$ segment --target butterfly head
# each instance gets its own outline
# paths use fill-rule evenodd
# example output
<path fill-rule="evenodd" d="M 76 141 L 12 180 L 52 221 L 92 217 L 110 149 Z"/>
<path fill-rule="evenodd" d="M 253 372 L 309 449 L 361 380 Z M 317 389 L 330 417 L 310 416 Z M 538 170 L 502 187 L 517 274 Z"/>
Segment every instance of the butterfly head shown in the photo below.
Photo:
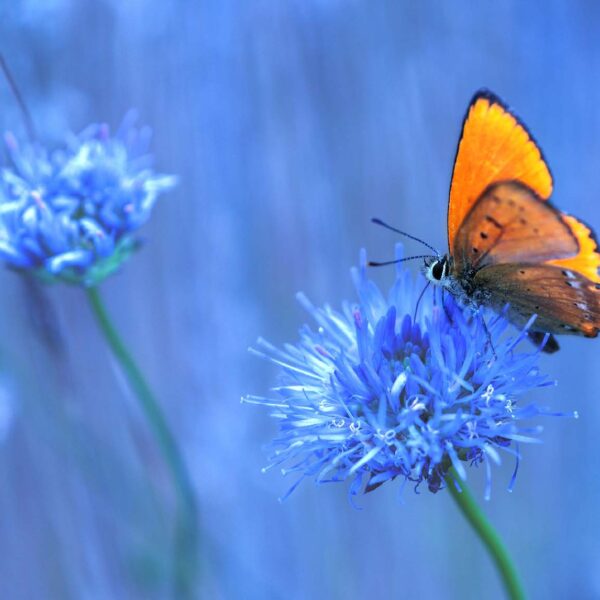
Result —
<path fill-rule="evenodd" d="M 439 285 L 443 286 L 447 285 L 450 272 L 450 261 L 449 256 L 445 255 L 431 259 L 426 259 L 424 265 L 424 273 L 427 279 L 435 285 Z"/>

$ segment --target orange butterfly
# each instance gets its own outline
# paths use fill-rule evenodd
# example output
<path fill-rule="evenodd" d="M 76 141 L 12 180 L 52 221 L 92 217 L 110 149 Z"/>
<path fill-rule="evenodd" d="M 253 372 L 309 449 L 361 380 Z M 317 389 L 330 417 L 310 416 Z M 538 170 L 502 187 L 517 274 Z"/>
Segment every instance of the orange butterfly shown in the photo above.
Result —
<path fill-rule="evenodd" d="M 541 343 L 546 334 L 572 334 L 596 337 L 600 329 L 600 254 L 592 231 L 574 217 L 564 214 L 548 202 L 553 187 L 552 176 L 541 151 L 523 123 L 491 92 L 483 90 L 475 94 L 465 117 L 455 159 L 448 205 L 448 235 L 449 253 L 425 264 L 425 274 L 428 280 L 453 294 L 461 303 L 477 308 L 480 304 L 499 311 L 509 304 L 508 319 L 518 326 L 524 325 L 534 313 L 538 315 L 528 335 L 536 343 Z M 547 340 L 544 351 L 553 353 L 560 348 L 552 335 Z"/>

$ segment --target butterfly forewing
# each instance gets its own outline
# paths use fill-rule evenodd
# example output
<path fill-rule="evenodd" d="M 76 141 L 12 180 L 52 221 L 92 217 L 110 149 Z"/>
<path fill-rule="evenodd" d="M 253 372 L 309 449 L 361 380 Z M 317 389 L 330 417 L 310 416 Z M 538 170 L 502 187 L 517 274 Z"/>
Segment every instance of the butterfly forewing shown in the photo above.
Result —
<path fill-rule="evenodd" d="M 474 286 L 490 295 L 488 304 L 497 310 L 509 303 L 510 319 L 517 324 L 523 324 L 535 313 L 537 317 L 533 326 L 534 330 L 558 334 L 568 333 L 596 337 L 600 328 L 600 291 L 599 286 L 577 272 L 547 264 L 538 265 L 526 264 L 498 264 L 485 267 L 476 273 L 473 280 Z"/>
<path fill-rule="evenodd" d="M 489 185 L 502 181 L 514 180 L 522 183 L 534 191 L 540 199 L 545 200 L 551 195 L 553 182 L 549 169 L 539 148 L 523 124 L 508 109 L 499 98 L 487 91 L 480 91 L 474 97 L 467 112 L 457 150 L 451 184 L 448 208 L 448 238 L 450 251 L 453 247 L 455 236 L 469 211 Z"/>
<path fill-rule="evenodd" d="M 517 181 L 494 184 L 488 187 L 467 214 L 454 239 L 453 252 L 455 276 L 460 277 L 465 269 L 480 268 L 487 265 L 505 263 L 541 263 L 549 260 L 576 257 L 579 248 L 577 239 L 563 219 L 563 215 L 550 204 L 539 199 L 532 190 Z"/>

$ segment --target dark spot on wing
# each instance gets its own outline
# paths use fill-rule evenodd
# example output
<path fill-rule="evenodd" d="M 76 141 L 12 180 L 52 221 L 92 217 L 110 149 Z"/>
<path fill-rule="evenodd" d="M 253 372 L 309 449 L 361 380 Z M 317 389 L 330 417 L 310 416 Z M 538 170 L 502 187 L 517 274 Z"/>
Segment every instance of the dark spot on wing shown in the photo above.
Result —
<path fill-rule="evenodd" d="M 522 218 L 519 219 L 520 224 L 524 226 L 528 224 L 527 223 L 526 219 Z"/>
<path fill-rule="evenodd" d="M 477 254 L 479 252 L 478 248 L 474 247 L 472 249 L 473 253 Z"/>
<path fill-rule="evenodd" d="M 481 233 L 480 231 L 480 236 L 482 239 L 486 239 L 488 238 L 488 234 L 487 233 L 482 231 Z"/>
<path fill-rule="evenodd" d="M 502 228 L 502 226 L 496 219 L 489 215 L 486 215 L 485 218 L 487 221 L 491 223 L 495 226 L 500 229 Z"/>

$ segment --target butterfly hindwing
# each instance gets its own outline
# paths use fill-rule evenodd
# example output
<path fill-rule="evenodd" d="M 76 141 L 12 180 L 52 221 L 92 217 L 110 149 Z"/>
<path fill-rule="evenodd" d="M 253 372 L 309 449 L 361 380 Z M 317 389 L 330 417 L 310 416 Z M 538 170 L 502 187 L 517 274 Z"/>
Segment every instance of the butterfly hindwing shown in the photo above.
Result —
<path fill-rule="evenodd" d="M 523 324 L 534 314 L 538 315 L 532 330 L 558 334 L 577 334 L 589 337 L 596 337 L 600 328 L 600 285 L 591 281 L 578 272 L 548 264 L 527 264 L 499 264 L 487 266 L 478 271 L 473 278 L 474 286 L 489 295 L 488 304 L 497 310 L 509 303 L 510 320 L 519 325 Z"/>
<path fill-rule="evenodd" d="M 598 245 L 594 234 L 590 228 L 582 222 L 569 215 L 562 214 L 562 219 L 566 226 L 568 226 L 573 236 L 577 241 L 578 245 L 578 250 L 577 254 L 571 257 L 552 260 L 548 263 L 568 270 L 577 272 L 594 283 L 600 284 L 600 254 L 598 251 Z"/>
<path fill-rule="evenodd" d="M 488 187 L 473 206 L 461 224 L 454 239 L 452 254 L 456 273 L 458 277 L 465 268 L 480 268 L 489 264 L 512 263 L 540 263 L 554 259 L 562 259 L 576 256 L 579 248 L 578 240 L 564 219 L 562 213 L 546 202 L 542 202 L 530 188 L 516 181 L 493 184 Z"/>
<path fill-rule="evenodd" d="M 492 184 L 504 181 L 517 181 L 529 187 L 541 200 L 545 200 L 551 195 L 553 184 L 551 174 L 540 149 L 526 128 L 495 95 L 487 91 L 480 91 L 474 97 L 466 114 L 456 154 L 450 190 L 448 209 L 448 234 L 449 248 L 452 253 L 455 236 L 468 213 L 486 189 Z"/>
<path fill-rule="evenodd" d="M 557 352 L 560 348 L 560 347 L 554 335 L 538 331 L 529 330 L 527 334 L 529 338 L 533 344 L 539 347 L 543 345 L 542 350 L 546 353 L 551 354 Z"/>

